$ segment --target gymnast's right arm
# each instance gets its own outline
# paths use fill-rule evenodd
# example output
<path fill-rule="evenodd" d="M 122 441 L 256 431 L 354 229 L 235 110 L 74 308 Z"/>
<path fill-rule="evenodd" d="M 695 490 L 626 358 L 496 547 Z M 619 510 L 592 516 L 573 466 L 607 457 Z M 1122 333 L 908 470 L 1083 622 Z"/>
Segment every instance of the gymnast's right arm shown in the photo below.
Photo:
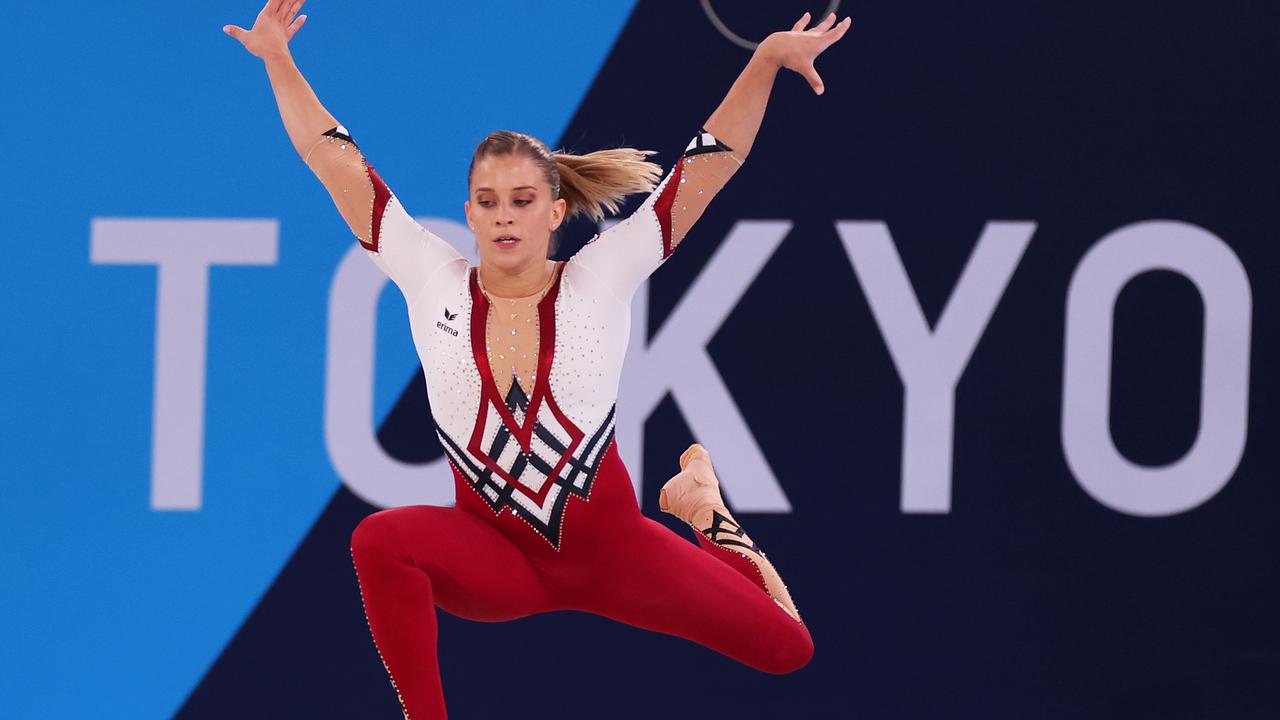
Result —
<path fill-rule="evenodd" d="M 287 46 L 308 16 L 296 14 L 305 0 L 269 0 L 249 30 L 228 24 L 223 31 L 240 41 L 251 54 L 263 59 L 287 135 L 301 158 L 325 186 L 346 223 L 373 261 L 399 286 L 410 307 L 435 271 L 463 257 L 452 246 L 414 221 L 366 159 L 348 132 L 323 106 L 298 69 Z"/>

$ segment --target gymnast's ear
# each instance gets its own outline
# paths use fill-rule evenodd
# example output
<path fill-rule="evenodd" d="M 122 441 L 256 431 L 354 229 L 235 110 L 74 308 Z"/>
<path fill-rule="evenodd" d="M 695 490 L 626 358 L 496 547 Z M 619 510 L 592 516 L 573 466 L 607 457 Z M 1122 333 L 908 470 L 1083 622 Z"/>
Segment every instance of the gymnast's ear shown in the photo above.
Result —
<path fill-rule="evenodd" d="M 567 210 L 567 201 L 563 198 L 557 198 L 552 203 L 550 230 L 553 232 L 558 229 L 565 219 L 565 215 Z"/>

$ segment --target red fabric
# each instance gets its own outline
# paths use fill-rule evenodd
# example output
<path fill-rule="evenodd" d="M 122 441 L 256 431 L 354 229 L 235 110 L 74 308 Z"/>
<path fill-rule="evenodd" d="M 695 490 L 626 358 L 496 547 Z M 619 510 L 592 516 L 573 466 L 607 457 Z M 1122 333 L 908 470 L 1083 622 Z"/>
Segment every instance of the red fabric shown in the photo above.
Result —
<path fill-rule="evenodd" d="M 664 259 L 670 256 L 673 252 L 672 237 L 672 214 L 675 196 L 679 187 L 684 161 L 683 158 L 677 161 L 669 179 L 654 204 L 654 211 L 658 219 L 661 230 L 663 246 L 662 255 Z"/>
<path fill-rule="evenodd" d="M 767 584 L 760 569 L 748 556 L 733 549 L 715 544 L 706 536 L 700 532 L 695 534 L 699 545 L 705 550 L 715 555 L 753 582 L 764 592 L 768 593 Z"/>
<path fill-rule="evenodd" d="M 540 405 L 545 401 L 569 439 L 569 444 L 549 475 L 555 478 L 577 450 L 586 435 L 561 410 L 548 390 L 548 380 L 553 362 L 555 343 L 555 304 L 563 271 L 562 263 L 551 287 L 538 305 L 539 321 L 539 352 L 537 377 L 522 425 L 517 424 L 499 391 L 484 346 L 487 337 L 486 326 L 489 310 L 489 298 L 479 289 L 478 272 L 474 267 L 470 270 L 469 285 L 474 307 L 471 316 L 471 350 L 481 381 L 481 394 L 476 423 L 468 442 L 468 450 L 474 458 L 481 460 L 488 469 L 540 504 L 554 485 L 549 481 L 536 492 L 514 478 L 485 451 L 482 445 L 488 406 L 492 405 L 515 440 L 526 453 L 531 451 L 533 434 Z"/>
<path fill-rule="evenodd" d="M 557 551 L 509 511 L 497 517 L 455 469 L 457 504 L 454 508 L 419 505 L 382 510 L 365 518 L 353 532 L 351 548 L 371 633 L 410 719 L 446 718 L 436 647 L 436 607 L 463 618 L 485 621 L 509 620 L 541 612 L 566 609 L 586 611 L 649 630 L 686 638 L 764 672 L 785 674 L 808 663 L 814 648 L 807 628 L 779 607 L 737 561 L 753 566 L 746 558 L 716 546 L 700 547 L 640 513 L 629 477 L 612 440 L 602 460 L 589 502 L 567 505 L 562 542 Z"/>
<path fill-rule="evenodd" d="M 360 244 L 371 252 L 378 252 L 382 218 L 391 194 L 388 187 L 371 165 L 366 162 L 365 167 L 373 187 L 375 195 L 371 218 L 371 240 L 367 243 L 360 239 Z"/>

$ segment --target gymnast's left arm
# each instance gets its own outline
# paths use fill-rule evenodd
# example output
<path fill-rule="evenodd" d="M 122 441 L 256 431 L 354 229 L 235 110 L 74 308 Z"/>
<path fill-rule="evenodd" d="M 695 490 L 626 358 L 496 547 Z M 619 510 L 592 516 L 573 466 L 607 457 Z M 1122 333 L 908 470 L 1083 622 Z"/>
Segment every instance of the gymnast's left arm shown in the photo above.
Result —
<path fill-rule="evenodd" d="M 774 32 L 762 41 L 726 95 L 687 146 L 671 170 L 634 214 L 588 243 L 573 259 L 605 279 L 620 299 L 626 299 L 672 253 L 717 194 L 747 158 L 754 143 L 778 71 L 784 67 L 802 75 L 818 95 L 824 94 L 824 85 L 813 65 L 815 58 L 843 36 L 850 26 L 850 17 L 837 23 L 834 13 L 810 29 L 804 29 L 811 16 L 806 12 L 789 31 Z"/>
<path fill-rule="evenodd" d="M 789 31 L 772 33 L 760 43 L 746 66 L 721 103 L 704 124 L 703 130 L 714 136 L 740 159 L 745 159 L 754 143 L 777 72 L 784 67 L 800 74 L 807 80 L 816 94 L 823 95 L 824 85 L 814 66 L 815 58 L 841 38 L 850 26 L 852 19 L 848 17 L 836 24 L 835 12 L 808 31 L 803 28 L 809 20 L 809 13 L 805 13 Z"/>

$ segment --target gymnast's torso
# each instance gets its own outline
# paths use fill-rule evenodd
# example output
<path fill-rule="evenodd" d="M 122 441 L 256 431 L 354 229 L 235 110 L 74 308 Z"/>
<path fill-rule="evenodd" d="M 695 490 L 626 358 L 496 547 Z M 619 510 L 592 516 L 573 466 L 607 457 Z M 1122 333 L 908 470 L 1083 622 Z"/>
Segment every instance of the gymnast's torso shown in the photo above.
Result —
<path fill-rule="evenodd" d="M 606 453 L 616 452 L 613 445 L 617 389 L 629 334 L 630 304 L 614 296 L 604 282 L 576 258 L 558 265 L 549 287 L 540 298 L 509 299 L 490 296 L 481 289 L 477 270 L 459 256 L 442 265 L 409 311 L 413 338 L 425 372 L 429 403 L 439 440 L 458 481 L 459 507 L 475 510 L 480 503 L 494 515 L 512 514 L 554 547 L 560 547 L 567 504 L 588 501 Z M 513 359 L 528 368 L 518 375 L 511 371 Z M 513 319 L 523 327 L 507 328 Z"/>
<path fill-rule="evenodd" d="M 358 150 L 344 127 L 338 126 L 312 151 L 321 150 L 312 164 L 338 202 L 371 202 L 370 227 L 356 229 L 357 238 L 371 259 L 396 283 L 406 300 L 413 340 L 425 373 L 428 400 L 439 441 L 455 475 L 458 508 L 484 517 L 525 548 L 560 552 L 572 534 L 582 535 L 624 518 L 640 518 L 633 487 L 618 455 L 614 434 L 619 379 L 630 335 L 630 300 L 638 286 L 670 256 L 692 223 L 742 162 L 707 132 L 700 132 L 645 201 L 626 218 L 595 236 L 567 262 L 556 263 L 550 283 L 533 297 L 511 298 L 492 296 L 483 288 L 478 271 L 454 247 L 416 222 Z M 355 176 L 355 166 L 366 186 L 343 187 L 342 179 Z M 373 197 L 358 197 L 367 188 Z"/>

